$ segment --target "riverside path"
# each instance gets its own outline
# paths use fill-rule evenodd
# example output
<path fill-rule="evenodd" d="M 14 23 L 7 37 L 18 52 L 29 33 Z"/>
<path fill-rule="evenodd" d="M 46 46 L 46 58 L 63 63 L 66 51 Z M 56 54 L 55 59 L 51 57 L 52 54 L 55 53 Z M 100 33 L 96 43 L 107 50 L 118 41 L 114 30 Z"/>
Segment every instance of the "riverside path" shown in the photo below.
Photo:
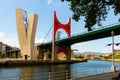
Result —
<path fill-rule="evenodd" d="M 120 71 L 116 71 L 118 72 L 109 72 L 107 73 L 94 75 L 81 78 L 74 79 L 77 80 L 120 80 L 120 76 L 118 79 L 118 75 L 120 74 Z M 115 78 L 117 79 L 112 79 Z"/>

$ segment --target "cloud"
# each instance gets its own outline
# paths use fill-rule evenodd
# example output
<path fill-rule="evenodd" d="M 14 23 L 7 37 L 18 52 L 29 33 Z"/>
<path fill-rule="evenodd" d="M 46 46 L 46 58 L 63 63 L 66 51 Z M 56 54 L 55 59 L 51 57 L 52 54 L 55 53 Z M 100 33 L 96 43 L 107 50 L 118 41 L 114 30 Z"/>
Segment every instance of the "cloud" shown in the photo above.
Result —
<path fill-rule="evenodd" d="M 62 4 L 58 1 L 54 1 L 53 3 L 53 0 L 47 0 L 47 4 L 49 5 L 50 4 L 55 7 L 60 7 Z"/>
<path fill-rule="evenodd" d="M 0 32 L 0 42 L 4 42 L 2 43 L 7 44 L 14 47 L 19 47 L 19 45 L 17 35 L 11 34 L 12 35 L 8 34 L 7 34 Z"/>
<path fill-rule="evenodd" d="M 4 37 L 4 33 L 0 32 L 0 38 Z"/>
<path fill-rule="evenodd" d="M 0 33 L 0 42 L 4 43 L 5 44 L 9 45 L 13 47 L 19 47 L 20 48 L 18 39 L 17 35 L 13 34 L 8 34 L 1 32 Z M 47 41 L 42 38 L 41 39 L 37 38 L 35 39 L 35 43 L 43 43 Z M 43 34 L 42 32 L 41 34 Z M 43 40 L 44 40 L 44 41 L 43 42 Z"/>
<path fill-rule="evenodd" d="M 75 44 L 71 46 L 73 48 L 71 49 L 76 49 L 80 51 L 81 50 L 81 46 L 83 46 L 83 44 L 82 43 L 79 43 Z"/>
<path fill-rule="evenodd" d="M 48 0 L 47 3 L 48 4 L 52 3 L 52 0 Z"/>
<path fill-rule="evenodd" d="M 35 41 L 35 43 L 44 43 L 45 42 L 44 39 L 40 39 L 36 38 Z"/>

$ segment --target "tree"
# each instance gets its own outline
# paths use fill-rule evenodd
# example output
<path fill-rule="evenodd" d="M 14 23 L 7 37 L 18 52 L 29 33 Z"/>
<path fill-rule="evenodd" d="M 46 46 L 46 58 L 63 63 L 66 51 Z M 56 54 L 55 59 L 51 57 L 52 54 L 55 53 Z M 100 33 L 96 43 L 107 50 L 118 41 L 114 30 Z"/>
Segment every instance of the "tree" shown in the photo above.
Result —
<path fill-rule="evenodd" d="M 73 15 L 72 17 L 75 21 L 79 21 L 81 16 L 84 16 L 85 18 L 85 20 L 84 20 L 86 24 L 85 23 L 85 28 L 89 29 L 87 30 L 90 31 L 91 31 L 93 26 L 97 23 L 99 27 L 100 26 L 102 25 L 101 22 L 101 21 L 106 20 L 107 15 L 109 10 L 112 9 L 114 10 L 114 14 L 116 15 L 120 14 L 120 0 L 61 0 L 62 2 L 66 1 L 69 2 L 70 9 L 73 11 Z M 120 19 L 119 20 L 120 22 Z"/>
<path fill-rule="evenodd" d="M 0 49 L 0 57 L 2 57 L 2 51 Z"/>

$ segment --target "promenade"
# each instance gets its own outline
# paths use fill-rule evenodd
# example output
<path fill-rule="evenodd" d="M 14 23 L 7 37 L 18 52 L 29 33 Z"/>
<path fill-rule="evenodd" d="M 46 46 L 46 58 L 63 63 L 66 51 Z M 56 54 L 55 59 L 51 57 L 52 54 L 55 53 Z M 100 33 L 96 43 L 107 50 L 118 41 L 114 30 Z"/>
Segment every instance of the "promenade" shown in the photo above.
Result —
<path fill-rule="evenodd" d="M 73 79 L 76 80 L 113 80 L 111 79 L 118 76 L 119 73 L 120 75 L 120 71 L 116 71 L 118 72 L 112 72 L 101 74 L 94 75 L 81 78 Z M 115 80 L 120 80 L 120 78 L 118 79 L 112 79 Z"/>

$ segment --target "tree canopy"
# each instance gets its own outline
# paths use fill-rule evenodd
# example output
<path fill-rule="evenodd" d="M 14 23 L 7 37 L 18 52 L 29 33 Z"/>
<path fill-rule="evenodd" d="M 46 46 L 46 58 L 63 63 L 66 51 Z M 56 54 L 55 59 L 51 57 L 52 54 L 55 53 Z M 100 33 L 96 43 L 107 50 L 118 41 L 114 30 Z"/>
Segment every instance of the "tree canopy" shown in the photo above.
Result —
<path fill-rule="evenodd" d="M 100 26 L 102 25 L 101 22 L 101 21 L 106 20 L 107 16 L 109 10 L 112 9 L 114 10 L 114 14 L 116 15 L 120 14 L 120 0 L 61 0 L 62 2 L 66 1 L 69 2 L 69 6 L 71 11 L 73 11 L 73 15 L 72 17 L 75 21 L 79 21 L 81 16 L 84 16 L 85 18 L 85 20 L 84 20 L 86 24 L 85 23 L 85 28 L 89 29 L 87 30 L 90 31 L 91 31 L 93 26 L 97 23 L 99 27 Z M 120 22 L 120 19 L 119 20 Z"/>
<path fill-rule="evenodd" d="M 0 49 L 0 58 L 2 55 L 2 51 Z"/>

